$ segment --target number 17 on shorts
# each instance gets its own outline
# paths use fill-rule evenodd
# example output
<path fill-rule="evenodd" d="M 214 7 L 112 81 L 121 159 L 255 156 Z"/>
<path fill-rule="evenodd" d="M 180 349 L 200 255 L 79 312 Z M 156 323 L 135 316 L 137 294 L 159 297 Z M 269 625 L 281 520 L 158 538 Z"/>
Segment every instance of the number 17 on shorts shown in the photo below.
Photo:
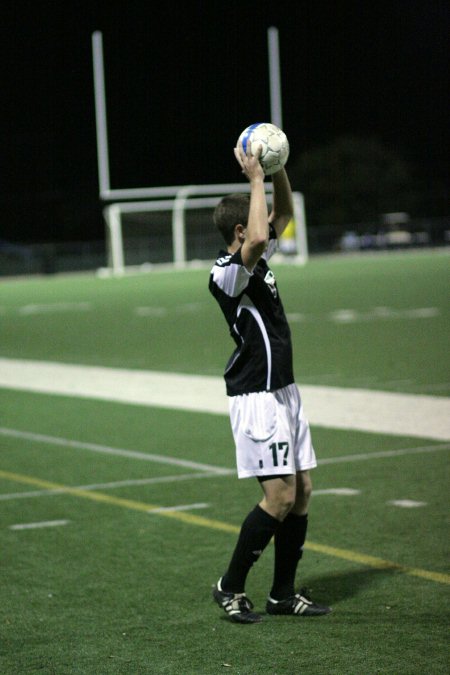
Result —
<path fill-rule="evenodd" d="M 293 384 L 274 392 L 258 392 L 229 398 L 230 410 L 230 418 L 236 449 L 236 459 L 239 478 L 289 474 L 294 474 L 298 471 L 311 469 L 317 465 L 308 422 L 304 417 L 300 395 L 296 385 Z"/>

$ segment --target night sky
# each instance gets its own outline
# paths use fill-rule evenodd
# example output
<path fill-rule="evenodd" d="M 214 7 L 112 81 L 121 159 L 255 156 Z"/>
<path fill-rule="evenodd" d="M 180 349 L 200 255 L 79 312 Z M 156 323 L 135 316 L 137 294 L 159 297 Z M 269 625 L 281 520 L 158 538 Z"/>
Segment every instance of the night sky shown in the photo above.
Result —
<path fill-rule="evenodd" d="M 448 167 L 448 69 L 449 3 L 434 0 L 381 2 L 249 1 L 161 2 L 151 9 L 148 2 L 72 2 L 68 0 L 49 2 L 15 0 L 2 3 L 1 36 L 2 59 L 0 240 L 29 241 L 103 239 L 104 232 L 98 186 L 91 36 L 96 29 L 103 33 L 111 179 L 111 188 L 235 182 L 242 178 L 231 148 L 246 125 L 270 119 L 267 31 L 271 25 L 279 30 L 283 115 L 283 126 L 291 142 L 291 162 L 304 151 L 348 133 L 377 138 L 407 160 L 445 181 Z"/>

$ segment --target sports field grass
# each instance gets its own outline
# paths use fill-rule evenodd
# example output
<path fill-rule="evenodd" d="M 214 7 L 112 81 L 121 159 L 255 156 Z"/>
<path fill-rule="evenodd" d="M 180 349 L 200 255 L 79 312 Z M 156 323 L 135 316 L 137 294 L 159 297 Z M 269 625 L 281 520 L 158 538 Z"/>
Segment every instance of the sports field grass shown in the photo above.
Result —
<path fill-rule="evenodd" d="M 316 620 L 265 616 L 261 625 L 232 625 L 211 599 L 211 586 L 224 570 L 242 518 L 260 497 L 254 481 L 237 481 L 227 416 L 33 392 L 23 382 L 16 388 L 0 389 L 0 538 L 2 554 L 0 602 L 0 673 L 8 675 L 27 673 L 98 675 L 212 675 L 226 672 L 242 675 L 448 674 L 448 601 L 450 576 L 448 566 L 448 441 L 424 437 L 380 434 L 315 426 L 311 429 L 320 463 L 313 476 L 316 493 L 312 500 L 307 548 L 298 575 L 299 584 L 308 586 L 319 602 L 332 604 L 333 614 Z M 312 259 L 304 268 L 278 264 L 273 267 L 292 324 L 296 379 L 301 383 L 446 397 L 450 394 L 448 346 L 449 314 L 449 256 L 442 253 L 399 254 Z M 208 269 L 109 279 L 81 276 L 3 281 L 0 285 L 0 357 L 131 369 L 220 376 L 233 346 L 217 308 L 207 292 Z M 270 582 L 273 552 L 270 546 L 250 574 L 247 591 L 258 609 L 263 611 Z"/>

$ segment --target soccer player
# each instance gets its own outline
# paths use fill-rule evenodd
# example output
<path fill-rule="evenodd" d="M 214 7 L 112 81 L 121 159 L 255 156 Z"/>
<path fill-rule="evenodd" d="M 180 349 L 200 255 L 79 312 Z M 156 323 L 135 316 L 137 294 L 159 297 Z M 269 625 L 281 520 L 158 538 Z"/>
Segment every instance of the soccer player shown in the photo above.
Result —
<path fill-rule="evenodd" d="M 253 156 L 241 146 L 234 149 L 235 155 L 250 186 L 250 194 L 234 194 L 224 197 L 215 209 L 214 220 L 228 247 L 220 253 L 210 273 L 209 288 L 222 310 L 236 347 L 226 367 L 224 376 L 229 400 L 230 418 L 236 449 L 238 478 L 256 477 L 262 489 L 262 498 L 243 521 L 239 536 L 227 569 L 214 587 L 213 596 L 232 621 L 247 624 L 261 622 L 261 616 L 253 611 L 253 605 L 245 593 L 247 575 L 273 537 L 275 546 L 273 582 L 266 606 L 266 613 L 300 616 L 322 615 L 331 612 L 331 608 L 315 604 L 302 590 L 296 593 L 294 585 L 296 573 L 306 535 L 308 506 L 312 488 L 309 470 L 317 466 L 308 423 L 304 416 L 300 394 L 294 381 L 291 336 L 274 275 L 267 263 L 276 248 L 277 240 L 294 214 L 290 183 L 284 168 L 272 175 L 273 187 L 273 206 L 269 216 L 264 183 L 264 173 L 259 161 L 260 150 Z"/>

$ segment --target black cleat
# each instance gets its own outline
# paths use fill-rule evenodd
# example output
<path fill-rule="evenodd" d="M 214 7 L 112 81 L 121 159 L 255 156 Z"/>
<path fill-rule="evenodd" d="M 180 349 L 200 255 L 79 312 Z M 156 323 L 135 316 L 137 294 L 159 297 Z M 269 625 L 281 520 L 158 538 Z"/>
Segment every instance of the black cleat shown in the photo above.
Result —
<path fill-rule="evenodd" d="M 274 600 L 269 596 L 267 601 L 266 608 L 267 613 L 273 615 L 286 615 L 309 616 L 318 616 L 327 614 L 332 611 L 330 607 L 315 604 L 306 594 L 305 589 L 301 589 L 298 593 L 286 599 L 278 601 Z"/>
<path fill-rule="evenodd" d="M 245 593 L 235 593 L 223 591 L 221 587 L 221 578 L 213 588 L 213 597 L 219 606 L 223 608 L 226 613 L 233 622 L 248 624 L 261 622 L 261 616 L 252 612 L 253 604 L 247 597 Z"/>

